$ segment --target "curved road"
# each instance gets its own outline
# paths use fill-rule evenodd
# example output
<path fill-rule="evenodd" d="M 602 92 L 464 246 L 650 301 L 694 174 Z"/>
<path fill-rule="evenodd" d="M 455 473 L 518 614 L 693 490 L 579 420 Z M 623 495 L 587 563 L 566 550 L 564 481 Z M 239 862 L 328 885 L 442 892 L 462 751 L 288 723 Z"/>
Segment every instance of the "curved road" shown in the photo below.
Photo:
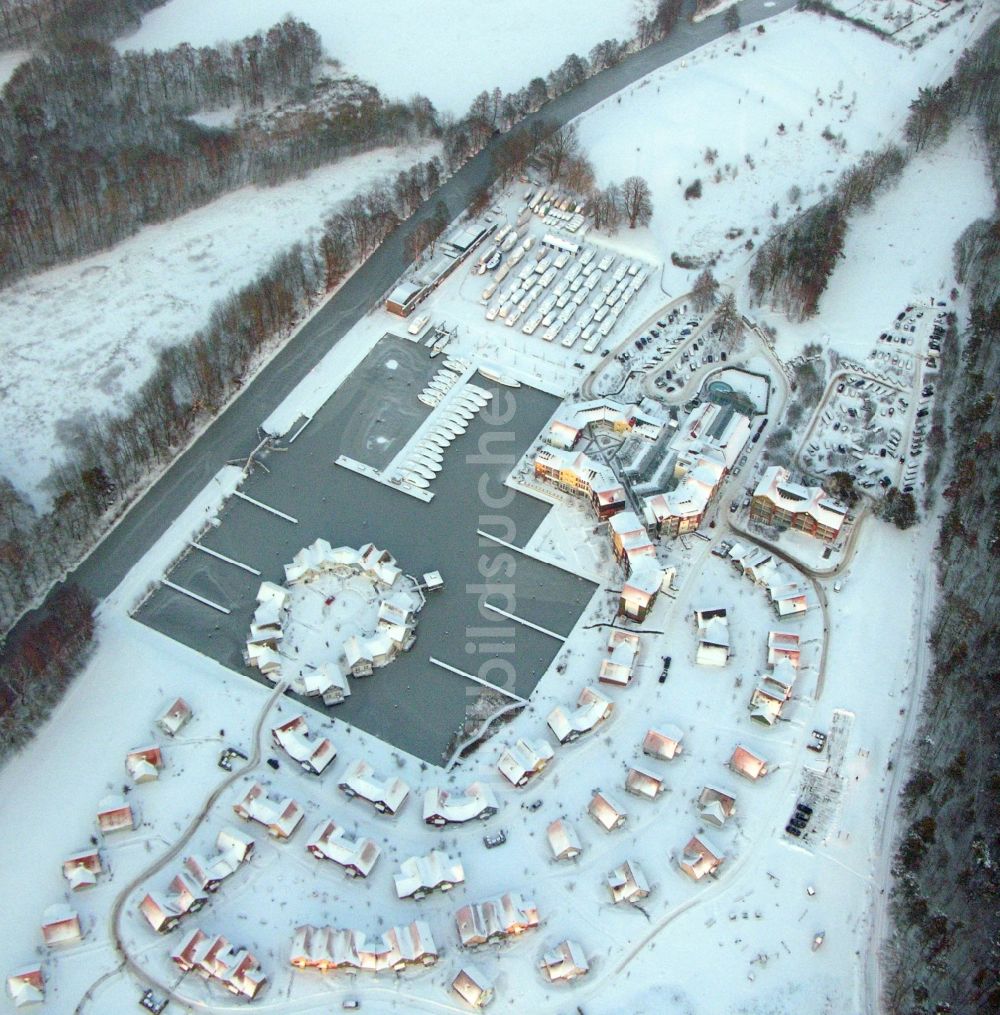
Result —
<path fill-rule="evenodd" d="M 117 895 L 112 906 L 109 919 L 112 943 L 121 957 L 123 965 L 142 983 L 181 1005 L 189 1006 L 197 1003 L 176 993 L 170 986 L 161 982 L 145 970 L 143 966 L 130 955 L 121 932 L 120 921 L 125 906 L 134 891 L 142 884 L 160 871 L 177 856 L 187 844 L 220 797 L 231 785 L 251 772 L 259 765 L 261 757 L 261 734 L 264 721 L 274 703 L 284 694 L 288 686 L 287 682 L 280 682 L 263 705 L 253 727 L 251 756 L 245 765 L 229 774 L 212 792 L 181 835 L 168 850 L 132 879 Z M 99 984 L 100 979 L 84 996 L 76 1010 L 78 1015 L 94 989 Z"/>
<path fill-rule="evenodd" d="M 496 139 L 447 180 L 406 222 L 402 224 L 314 315 L 212 424 L 177 459 L 131 508 L 72 574 L 72 578 L 99 599 L 107 596 L 182 510 L 227 461 L 244 460 L 258 441 L 257 427 L 323 357 L 375 304 L 407 268 L 403 244 L 416 225 L 431 217 L 438 202 L 443 201 L 454 218 L 467 207 L 474 192 L 497 179 L 491 153 L 502 139 Z M 593 77 L 526 118 L 515 129 L 528 129 L 534 122 L 557 128 L 644 76 L 725 34 L 721 17 L 715 16 L 696 24 L 682 19 L 670 37 L 626 58 L 622 63 Z M 794 6 L 794 0 L 744 0 L 739 9 L 744 26 L 768 18 Z"/>

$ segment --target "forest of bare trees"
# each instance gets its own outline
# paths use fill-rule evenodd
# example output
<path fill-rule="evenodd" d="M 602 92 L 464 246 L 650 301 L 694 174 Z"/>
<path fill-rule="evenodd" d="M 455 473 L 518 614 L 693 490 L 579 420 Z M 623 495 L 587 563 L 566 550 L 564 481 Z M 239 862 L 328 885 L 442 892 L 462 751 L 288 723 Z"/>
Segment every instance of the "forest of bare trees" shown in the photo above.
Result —
<path fill-rule="evenodd" d="M 1000 217 L 971 225 L 955 246 L 956 271 L 969 297 L 970 312 L 958 345 L 949 347 L 954 359 L 943 371 L 938 393 L 948 409 L 938 418 L 935 457 L 946 461 L 943 495 L 946 507 L 937 548 L 939 599 L 929 632 L 933 661 L 922 703 L 923 710 L 902 806 L 905 829 L 894 859 L 892 902 L 894 931 L 886 956 L 888 1009 L 901 1015 L 1000 1011 L 1000 755 L 995 734 L 1000 713 L 1000 635 L 997 570 L 1000 545 L 1000 403 L 995 392 L 1000 367 Z M 969 116 L 978 124 L 988 155 L 997 198 L 1000 162 L 1000 27 L 996 23 L 960 61 L 945 95 L 944 120 L 934 96 L 933 128 L 924 145 L 941 140 L 958 117 Z M 922 92 L 910 119 L 932 115 L 928 98 Z"/>
<path fill-rule="evenodd" d="M 0 0 L 0 48 L 33 45 L 69 38 L 75 39 L 88 38 L 106 41 L 138 28 L 144 14 L 162 5 L 166 0 Z"/>
<path fill-rule="evenodd" d="M 145 224 L 166 220 L 247 183 L 270 184 L 375 145 L 411 139 L 436 130 L 434 118 L 426 113 L 426 99 L 403 104 L 386 102 L 373 87 L 357 84 L 347 92 L 322 79 L 314 85 L 322 57 L 319 37 L 308 25 L 290 18 L 266 32 L 235 43 L 197 49 L 183 44 L 170 51 L 117 53 L 113 47 L 90 39 L 52 46 L 19 66 L 0 96 L 0 285 L 24 274 L 120 241 Z M 254 110 L 283 101 L 307 105 L 306 113 L 271 113 L 267 121 L 249 116 L 230 129 L 206 128 L 188 118 L 195 112 L 219 109 Z"/>
<path fill-rule="evenodd" d="M 453 123 L 421 96 L 391 104 L 363 82 L 318 78 L 321 55 L 317 36 L 308 26 L 289 18 L 268 32 L 230 45 L 121 55 L 103 43 L 136 24 L 157 0 L 0 0 L 0 45 L 35 44 L 36 56 L 17 69 L 0 96 L 0 282 L 114 242 L 149 222 L 167 219 L 246 182 L 271 183 L 368 146 L 429 135 L 443 136 L 446 163 L 434 158 L 352 199 L 326 221 L 316 242 L 296 244 L 274 260 L 254 282 L 220 300 L 190 342 L 162 350 L 151 377 L 117 411 L 78 421 L 66 461 L 49 479 L 50 509 L 39 515 L 7 480 L 0 476 L 0 632 L 4 630 L 94 543 L 115 516 L 242 384 L 248 371 L 399 224 L 435 191 L 443 177 L 528 113 L 637 48 L 660 39 L 676 25 L 681 0 L 661 0 L 654 19 L 641 19 L 635 40 L 600 42 L 585 59 L 572 54 L 554 71 L 506 97 L 497 90 L 477 96 L 468 115 Z M 88 645 L 93 630 L 91 606 L 77 589 L 64 589 L 48 599 L 45 615 L 0 656 L 0 733 L 14 747 L 59 696 Z M 551 133 L 534 124 L 498 148 L 498 167 L 508 182 Z M 451 217 L 441 203 L 407 238 L 407 255 L 415 258 L 439 236 Z M 240 111 L 232 129 L 206 129 L 187 117 L 220 107 Z M 71 14 L 83 27 L 75 34 L 59 28 Z M 633 212 L 638 222 L 647 214 L 641 190 Z"/>

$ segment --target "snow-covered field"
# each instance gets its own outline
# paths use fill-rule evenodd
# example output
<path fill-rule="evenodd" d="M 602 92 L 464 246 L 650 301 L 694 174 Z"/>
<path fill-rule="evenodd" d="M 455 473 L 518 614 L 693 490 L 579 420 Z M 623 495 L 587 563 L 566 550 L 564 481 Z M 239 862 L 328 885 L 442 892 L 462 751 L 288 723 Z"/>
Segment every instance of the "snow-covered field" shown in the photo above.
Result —
<path fill-rule="evenodd" d="M 933 519 L 903 533 L 867 518 L 826 610 L 778 623 L 760 590 L 710 553 L 710 542 L 664 543 L 659 557 L 677 566 L 677 599 L 662 594 L 645 625 L 637 680 L 628 688 L 606 690 L 617 706 L 610 723 L 576 745 L 557 747 L 553 767 L 522 792 L 506 789 L 494 767 L 501 742 L 546 736 L 545 715 L 594 681 L 608 629 L 587 625 L 611 620 L 620 576 L 609 564 L 606 535 L 583 503 L 559 496 L 530 549 L 604 581 L 523 713 L 448 776 L 339 721 L 310 714 L 310 726 L 332 738 L 340 756 L 319 783 L 287 764 L 253 774 L 303 804 L 307 817 L 292 842 L 278 845 L 256 832 L 258 853 L 188 925 L 222 933 L 257 953 L 272 983 L 260 1006 L 269 1011 L 326 1011 L 355 996 L 372 1012 L 462 1011 L 445 986 L 469 959 L 497 981 L 498 1009 L 700 1015 L 840 1015 L 863 1010 L 865 956 L 890 764 L 899 765 L 898 739 L 920 675 Z M 52 1011 L 71 1012 L 93 984 L 85 1011 L 131 1011 L 142 990 L 118 965 L 106 924 L 113 900 L 131 878 L 169 847 L 223 776 L 214 762 L 223 743 L 245 748 L 267 692 L 128 618 L 128 611 L 237 484 L 238 471 L 221 472 L 102 607 L 95 655 L 37 738 L 0 770 L 0 827 L 17 830 L 16 875 L 0 884 L 0 973 L 41 957 Z M 865 32 L 787 14 L 754 41 L 759 50 L 737 58 L 723 41 L 641 84 L 583 121 L 583 134 L 607 179 L 642 171 L 652 181 L 658 214 L 648 235 L 621 234 L 609 246 L 642 248 L 653 262 L 675 249 L 717 249 L 730 225 L 766 227 L 770 202 L 846 163 L 818 133 L 828 121 L 854 155 L 889 136 L 919 83 L 942 76 L 958 37 L 951 28 L 918 54 L 919 68 L 901 53 L 901 87 L 877 63 L 898 53 Z M 950 276 L 947 257 L 953 235 L 982 210 L 983 170 L 959 133 L 948 146 L 915 159 L 901 183 L 851 228 L 855 242 L 824 300 L 817 328 L 883 327 L 886 310 Z M 462 267 L 425 304 L 428 314 L 458 327 L 448 353 L 487 360 L 563 395 L 578 390 L 583 373 L 572 361 L 598 359 L 484 319 L 479 295 L 486 280 Z M 293 973 L 288 964 L 292 930 L 303 921 L 357 928 L 374 934 L 417 917 L 428 921 L 443 958 L 434 969 L 385 978 Z M 155 739 L 150 720 L 177 693 L 189 698 L 197 716 L 176 741 L 163 742 L 168 765 L 159 782 L 132 788 L 144 825 L 105 842 L 112 877 L 72 896 L 58 868 L 62 857 L 88 843 L 96 801 L 125 784 L 124 752 Z M 457 947 L 453 910 L 507 890 L 537 901 L 543 926 L 511 944 L 467 956 Z M 750 724 L 745 707 L 773 628 L 801 633 L 804 670 L 784 721 L 770 731 Z M 839 798 L 817 816 L 813 842 L 794 840 L 782 832 L 810 770 L 821 772 L 828 758 L 804 749 L 811 728 L 830 730 L 838 708 L 848 712 Z M 498 791 L 501 812 L 485 827 L 507 829 L 507 844 L 486 853 L 481 826 L 430 831 L 419 819 L 421 792 L 435 785 L 465 786 L 478 777 Z M 386 329 L 401 332 L 399 320 L 378 312 L 364 319 L 291 394 L 274 418 L 309 416 Z M 675 859 L 701 822 L 692 802 L 705 784 L 735 793 L 738 813 L 720 830 L 707 830 L 728 857 L 717 881 L 694 884 L 678 873 Z M 316 823 L 329 815 L 374 838 L 385 851 L 369 880 L 351 881 L 309 857 L 303 845 Z M 211 234 L 238 228 L 239 213 L 219 224 L 216 203 L 207 227 L 176 243 L 179 268 L 149 259 L 149 270 L 182 275 L 172 299 L 211 289 L 199 272 L 199 254 L 212 259 L 215 285 L 229 287 L 240 266 Z M 468 882 L 448 895 L 410 904 L 397 901 L 390 882 L 401 858 L 433 848 L 461 855 Z M 382 818 L 334 789 L 348 762 L 357 757 L 408 782 L 413 798 L 395 819 Z M 735 657 L 721 670 L 694 665 L 693 606 L 728 606 Z M 157 976 L 173 982 L 167 955 L 181 935 L 157 937 L 137 919 L 134 896 L 125 907 L 124 939 L 133 957 Z M 591 963 L 591 974 L 569 987 L 549 987 L 536 969 L 541 953 L 567 937 L 579 941 Z M 65 899 L 79 909 L 87 935 L 84 943 L 53 952 L 41 949 L 38 923 L 45 906 Z M 624 859 L 636 859 L 654 888 L 640 911 L 610 904 L 605 878 Z M 582 858 L 563 869 L 548 859 L 543 831 L 557 815 L 571 819 L 584 843 Z M 642 758 L 638 746 L 647 728 L 675 722 L 684 732 L 685 753 L 669 764 Z M 667 302 L 654 274 L 607 344 L 622 344 Z M 95 259 L 92 295 L 115 288 L 111 318 L 138 303 L 129 275 L 109 276 L 111 253 Z M 654 803 L 624 793 L 625 766 L 634 759 L 665 774 L 668 791 Z M 605 834 L 584 810 L 597 787 L 619 799 L 629 816 L 624 829 Z M 738 779 L 724 765 L 737 742 L 759 750 L 772 772 L 757 784 Z M 246 781 L 225 790 L 192 839 L 192 849 L 206 852 Z M 737 181 L 710 184 L 701 155 L 706 147 L 719 147 L 718 165 L 739 164 Z M 213 1010 L 229 1010 L 224 994 L 186 977 L 181 988 Z M 243 216 L 264 219 L 259 203 L 282 190 L 232 197 Z M 676 176 L 704 178 L 705 195 L 685 206 Z M 853 304 L 872 289 L 885 290 L 860 322 Z M 905 257 L 877 260 L 880 237 L 890 236 Z M 796 98 L 796 74 L 815 81 L 821 95 Z M 915 196 L 934 192 L 934 229 Z M 90 276 L 78 273 L 61 283 L 64 300 Z M 667 289 L 682 292 L 687 276 L 667 268 Z M 703 132 L 678 133 L 695 107 Z M 938 195 L 945 174 L 966 197 Z M 666 683 L 656 681 L 664 654 L 674 659 Z M 672 114 L 665 108 L 667 85 L 683 100 Z M 163 890 L 173 866 L 141 887 Z M 524 185 L 501 204 L 517 212 Z M 296 236 L 320 215 L 310 204 Z M 733 258 L 727 268 L 737 282 L 745 263 Z M 277 226 L 267 226 L 260 243 L 276 242 Z M 711 540 L 727 529 L 724 511 Z M 298 706 L 280 702 L 283 719 Z M 799 136 L 796 116 L 811 124 Z"/>
<path fill-rule="evenodd" d="M 609 38 L 626 39 L 632 34 L 638 11 L 654 6 L 641 0 L 553 0 L 540 4 L 531 0 L 511 0 L 470 3 L 465 0 L 382 0 L 378 4 L 339 0 L 220 0 L 208 5 L 200 0 L 174 0 L 148 14 L 136 34 L 119 41 L 120 49 L 168 49 L 185 41 L 197 47 L 240 38 L 266 28 L 290 14 L 308 23 L 321 35 L 326 52 L 343 64 L 345 70 L 372 82 L 386 95 L 404 99 L 418 92 L 428 96 L 438 109 L 461 115 L 481 90 L 515 91 L 537 75 L 543 77 L 573 52 L 585 56 L 595 44 Z"/>
<path fill-rule="evenodd" d="M 669 265 L 670 253 L 706 257 L 722 253 L 716 276 L 742 275 L 752 255 L 744 247 L 749 238 L 757 245 L 774 225 L 815 201 L 824 188 L 866 151 L 897 139 L 909 105 L 920 86 L 944 80 L 967 39 L 986 27 L 987 16 L 959 20 L 913 53 L 844 23 L 806 13 L 787 12 L 767 22 L 763 34 L 747 28 L 647 77 L 578 119 L 579 131 L 602 184 L 636 173 L 650 181 L 655 213 L 649 230 L 629 235 L 635 244 L 668 261 L 664 284 L 671 292 L 682 292 L 695 273 Z M 684 199 L 685 189 L 696 180 L 702 181 L 702 198 Z M 977 208 L 982 188 L 977 184 L 969 201 Z M 793 185 L 802 189 L 796 204 L 788 195 Z M 697 111 L 698 130 L 690 130 L 692 111 Z M 957 194 L 945 196 L 948 202 L 967 200 Z"/>
<path fill-rule="evenodd" d="M 19 438 L 5 443 L 0 456 L 0 471 L 39 504 L 46 498 L 40 484 L 66 453 L 60 437 L 67 423 L 90 412 L 113 411 L 150 375 L 158 349 L 187 340 L 203 324 L 213 302 L 252 280 L 277 253 L 314 232 L 325 217 L 350 196 L 438 152 L 436 143 L 395 149 L 380 149 L 344 160 L 274 188 L 247 187 L 164 224 L 149 227 L 111 249 L 25 279 L 0 292 L 0 313 L 5 325 L 5 367 L 0 404 L 0 429 Z"/>
<path fill-rule="evenodd" d="M 975 133 L 960 124 L 942 147 L 921 152 L 913 158 L 897 184 L 877 198 L 870 210 L 853 215 L 845 240 L 844 258 L 838 265 L 821 300 L 819 316 L 802 323 L 789 322 L 784 316 L 760 308 L 753 316 L 777 327 L 776 349 L 783 358 L 791 358 L 810 342 L 817 342 L 863 362 L 882 331 L 887 330 L 897 314 L 910 303 L 946 299 L 954 283 L 953 246 L 958 237 L 973 220 L 992 214 L 993 199 L 985 158 Z"/>

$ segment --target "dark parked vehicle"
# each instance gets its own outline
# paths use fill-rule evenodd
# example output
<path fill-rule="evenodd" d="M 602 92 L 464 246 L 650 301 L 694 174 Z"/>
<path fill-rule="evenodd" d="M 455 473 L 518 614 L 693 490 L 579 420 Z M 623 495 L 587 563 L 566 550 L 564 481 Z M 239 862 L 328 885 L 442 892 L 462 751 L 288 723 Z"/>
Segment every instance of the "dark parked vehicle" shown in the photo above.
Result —
<path fill-rule="evenodd" d="M 795 837 L 801 837 L 801 831 L 797 828 L 790 824 L 785 827 L 785 832 Z"/>
<path fill-rule="evenodd" d="M 486 848 L 490 849 L 498 847 L 506 842 L 506 835 L 505 830 L 501 829 L 488 835 L 484 836 L 483 841 Z"/>

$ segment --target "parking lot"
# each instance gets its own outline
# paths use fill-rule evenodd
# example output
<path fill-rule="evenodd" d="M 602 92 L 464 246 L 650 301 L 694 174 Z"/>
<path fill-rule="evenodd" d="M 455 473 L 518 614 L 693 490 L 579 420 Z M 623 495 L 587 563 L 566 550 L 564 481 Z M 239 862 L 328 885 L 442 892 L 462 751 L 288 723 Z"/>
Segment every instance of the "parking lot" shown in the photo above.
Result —
<path fill-rule="evenodd" d="M 888 330 L 880 334 L 864 366 L 835 375 L 819 412 L 813 420 L 802 446 L 801 459 L 803 465 L 819 476 L 841 470 L 851 473 L 862 488 L 874 491 L 877 486 L 897 485 L 906 492 L 913 492 L 918 481 L 940 356 L 949 352 L 941 348 L 944 335 L 944 311 L 939 307 L 909 307 L 901 311 Z"/>
<path fill-rule="evenodd" d="M 241 492 L 282 515 L 239 498 L 231 498 L 200 543 L 216 553 L 261 571 L 259 576 L 195 549 L 179 560 L 168 577 L 178 585 L 231 611 L 223 613 L 161 585 L 136 614 L 139 620 L 250 678 L 265 679 L 243 664 L 243 650 L 260 581 L 283 581 L 283 566 L 302 547 L 321 537 L 335 545 L 360 546 L 369 541 L 393 553 L 406 574 L 440 570 L 446 589 L 430 596 L 419 618 L 416 647 L 366 680 L 352 682 L 352 696 L 331 710 L 312 697 L 306 703 L 355 725 L 431 763 L 441 763 L 443 751 L 481 686 L 429 662 L 430 656 L 489 681 L 500 679 L 489 667 L 496 642 L 512 643 L 502 656 L 513 661 L 516 677 L 508 690 L 527 698 L 563 643 L 557 638 L 481 610 L 480 598 L 559 635 L 568 634 L 595 591 L 593 583 L 477 536 L 480 528 L 523 547 L 549 508 L 528 496 L 508 494 L 501 484 L 511 465 L 522 453 L 552 413 L 556 399 L 530 388 L 502 389 L 505 405 L 512 396 L 517 407 L 511 419 L 498 426 L 481 413 L 448 449 L 429 504 L 332 464 L 344 448 L 369 464 L 385 463 L 428 412 L 416 399 L 424 356 L 429 377 L 436 363 L 421 346 L 384 338 L 287 450 L 273 450 L 242 486 Z M 482 591 L 484 560 L 489 574 L 502 553 L 510 553 L 495 590 Z M 503 460 L 484 463 L 476 459 L 485 445 Z M 484 490 L 502 509 L 483 503 L 479 490 Z M 387 382 L 385 374 L 400 375 L 400 382 Z"/>

